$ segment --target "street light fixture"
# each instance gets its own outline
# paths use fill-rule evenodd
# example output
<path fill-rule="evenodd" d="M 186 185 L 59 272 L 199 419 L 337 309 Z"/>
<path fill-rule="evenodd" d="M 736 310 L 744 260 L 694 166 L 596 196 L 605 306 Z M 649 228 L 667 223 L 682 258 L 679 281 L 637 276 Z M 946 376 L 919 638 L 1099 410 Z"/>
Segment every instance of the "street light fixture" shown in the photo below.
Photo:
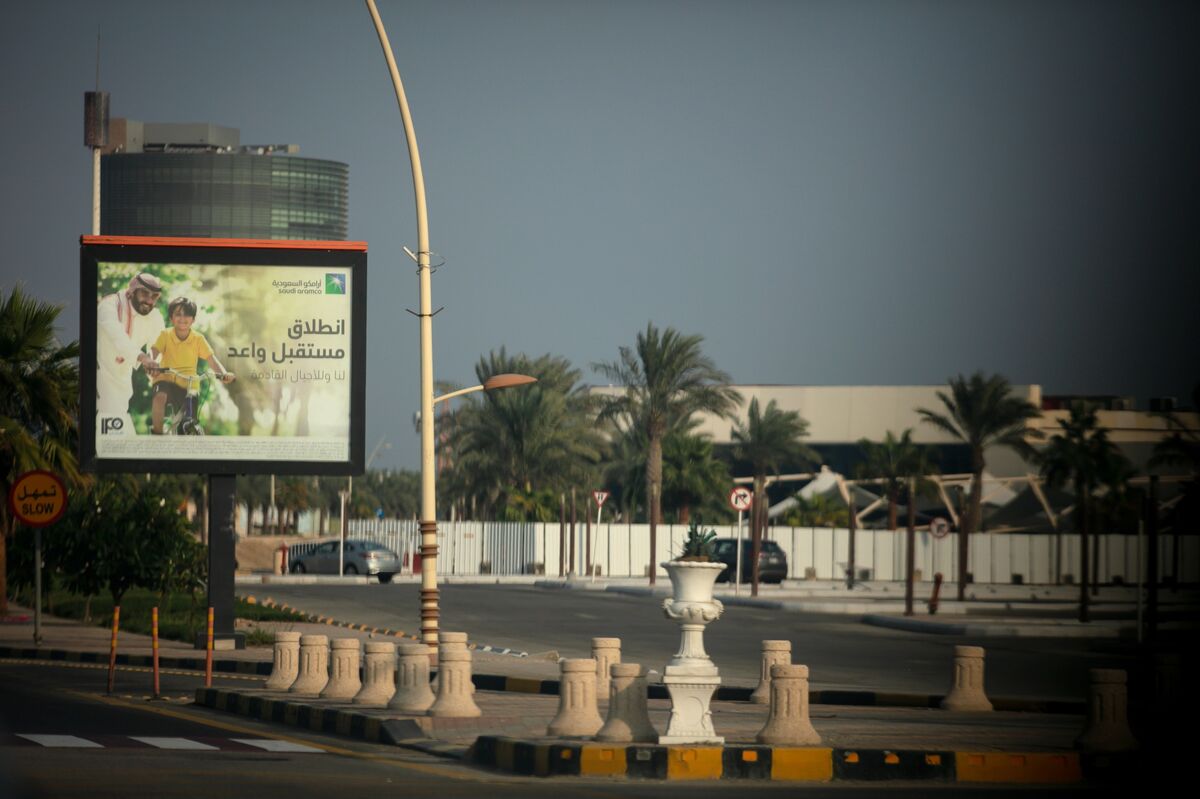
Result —
<path fill-rule="evenodd" d="M 388 66 L 403 124 L 411 165 L 417 223 L 418 244 L 415 256 L 418 266 L 419 287 L 420 373 L 421 500 L 419 525 L 421 534 L 422 578 L 420 594 L 421 640 L 436 657 L 439 609 L 436 571 L 437 543 L 434 430 L 434 401 L 442 401 L 473 391 L 488 390 L 533 382 L 533 378 L 521 375 L 497 375 L 479 386 L 447 394 L 435 400 L 433 392 L 431 271 L 428 220 L 423 173 L 414 129 L 405 93 L 385 29 L 373 0 L 365 0 L 376 30 Z"/>
<path fill-rule="evenodd" d="M 537 382 L 537 378 L 527 375 L 512 373 L 505 373 L 491 376 L 482 384 L 458 390 L 435 397 L 433 401 L 435 404 L 467 394 L 479 391 L 490 391 Z"/>

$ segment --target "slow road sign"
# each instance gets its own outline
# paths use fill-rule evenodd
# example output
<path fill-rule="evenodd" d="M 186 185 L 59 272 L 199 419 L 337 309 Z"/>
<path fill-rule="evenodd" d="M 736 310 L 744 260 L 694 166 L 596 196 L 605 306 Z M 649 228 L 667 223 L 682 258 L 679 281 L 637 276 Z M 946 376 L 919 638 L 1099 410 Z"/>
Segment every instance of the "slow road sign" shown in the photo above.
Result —
<path fill-rule="evenodd" d="M 62 516 L 66 509 L 67 493 L 65 485 L 56 475 L 45 471 L 31 471 L 23 474 L 16 480 L 10 490 L 8 499 L 10 508 L 15 518 L 30 527 L 43 527 L 52 524 Z"/>

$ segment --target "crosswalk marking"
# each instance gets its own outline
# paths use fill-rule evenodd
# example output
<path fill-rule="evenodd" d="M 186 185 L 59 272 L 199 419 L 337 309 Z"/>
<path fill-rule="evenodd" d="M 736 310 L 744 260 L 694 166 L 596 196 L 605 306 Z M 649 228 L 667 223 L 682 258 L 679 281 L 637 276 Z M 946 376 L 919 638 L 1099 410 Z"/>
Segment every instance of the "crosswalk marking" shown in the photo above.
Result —
<path fill-rule="evenodd" d="M 160 749 L 181 750 L 216 750 L 218 747 L 181 737 L 161 737 L 129 736 L 133 740 L 141 742 Z"/>
<path fill-rule="evenodd" d="M 88 738 L 73 735 L 25 733 L 11 734 L 0 733 L 0 747 L 13 744 L 13 738 L 22 739 L 25 745 L 36 745 L 48 748 L 107 749 L 135 747 L 142 746 L 165 750 L 200 751 L 250 751 L 257 750 L 274 753 L 323 754 L 325 750 L 290 741 L 272 739 L 203 737 L 195 738 L 164 736 L 145 736 L 95 735 Z"/>
<path fill-rule="evenodd" d="M 231 740 L 240 743 L 260 748 L 270 752 L 320 753 L 325 751 L 294 742 L 271 739 L 240 739 L 236 738 Z"/>
<path fill-rule="evenodd" d="M 104 748 L 99 744 L 86 739 L 71 735 L 35 734 L 17 734 L 21 737 L 48 748 Z"/>

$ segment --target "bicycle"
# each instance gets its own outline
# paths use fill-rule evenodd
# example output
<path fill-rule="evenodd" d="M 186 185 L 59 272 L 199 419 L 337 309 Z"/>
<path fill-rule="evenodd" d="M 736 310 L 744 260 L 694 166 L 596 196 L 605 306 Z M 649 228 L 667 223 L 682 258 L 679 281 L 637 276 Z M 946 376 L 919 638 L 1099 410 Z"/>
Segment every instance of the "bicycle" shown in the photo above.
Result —
<path fill-rule="evenodd" d="M 187 381 L 185 400 L 181 409 L 169 403 L 164 411 L 162 431 L 162 435 L 206 435 L 201 425 L 198 417 L 200 382 L 206 380 L 221 382 L 214 372 L 210 371 L 198 374 L 184 374 L 173 368 L 159 368 L 156 373 L 183 379 Z"/>

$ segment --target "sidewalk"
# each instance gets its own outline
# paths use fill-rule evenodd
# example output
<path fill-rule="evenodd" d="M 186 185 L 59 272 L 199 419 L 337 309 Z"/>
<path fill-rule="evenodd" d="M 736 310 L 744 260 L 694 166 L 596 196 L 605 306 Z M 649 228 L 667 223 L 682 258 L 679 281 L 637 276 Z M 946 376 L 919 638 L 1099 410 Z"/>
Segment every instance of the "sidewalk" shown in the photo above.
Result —
<path fill-rule="evenodd" d="M 558 709 L 558 664 L 552 656 L 538 658 L 474 651 L 473 666 L 480 719 L 448 719 L 394 715 L 388 711 L 252 688 L 196 690 L 196 704 L 267 721 L 409 748 L 523 774 L 689 779 L 729 778 L 806 780 L 923 779 L 1044 784 L 1114 779 L 1139 766 L 1130 757 L 1082 757 L 1071 748 L 1084 723 L 1082 704 L 1042 708 L 1027 701 L 1012 706 L 993 696 L 997 711 L 989 713 L 951 713 L 936 709 L 939 697 L 863 692 L 811 692 L 811 718 L 822 739 L 821 747 L 800 749 L 754 745 L 755 736 L 765 723 L 768 707 L 747 702 L 749 689 L 722 687 L 712 704 L 714 728 L 726 741 L 724 746 L 609 745 L 546 738 L 545 731 Z M 110 630 L 44 616 L 42 646 L 33 647 L 32 612 L 12 606 L 10 614 L 30 617 L 28 621 L 0 624 L 0 658 L 107 662 Z M 265 676 L 271 672 L 271 647 L 216 652 L 215 671 Z M 204 669 L 204 654 L 181 642 L 161 641 L 160 662 L 164 668 Z M 118 646 L 120 663 L 149 665 L 151 649 L 149 637 L 122 632 Z M 380 631 L 336 628 L 324 623 L 288 623 L 289 630 L 379 641 Z M 666 728 L 670 705 L 662 685 L 651 685 L 649 704 L 651 719 L 660 731 Z"/>

